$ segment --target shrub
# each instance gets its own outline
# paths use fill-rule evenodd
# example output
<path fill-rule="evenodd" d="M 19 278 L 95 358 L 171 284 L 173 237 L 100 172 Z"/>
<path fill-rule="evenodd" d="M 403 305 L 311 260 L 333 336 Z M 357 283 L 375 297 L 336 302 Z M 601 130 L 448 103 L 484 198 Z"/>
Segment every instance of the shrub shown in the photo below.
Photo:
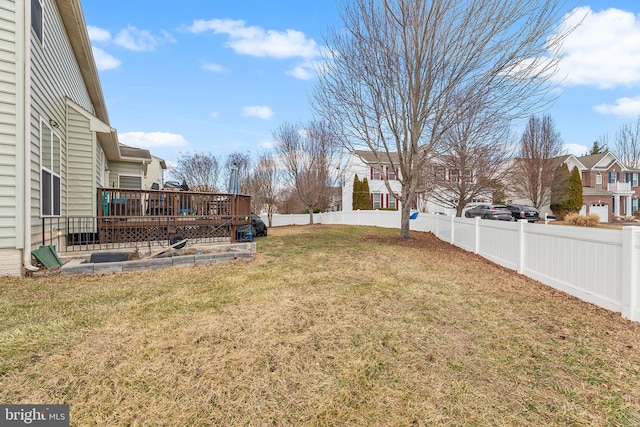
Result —
<path fill-rule="evenodd" d="M 564 220 L 567 224 L 572 225 L 586 227 L 596 227 L 599 223 L 600 219 L 597 214 L 589 214 L 585 216 L 581 215 L 578 213 L 568 213 L 564 218 Z"/>
<path fill-rule="evenodd" d="M 640 218 L 640 210 L 636 210 L 632 212 L 632 214 L 636 219 Z"/>

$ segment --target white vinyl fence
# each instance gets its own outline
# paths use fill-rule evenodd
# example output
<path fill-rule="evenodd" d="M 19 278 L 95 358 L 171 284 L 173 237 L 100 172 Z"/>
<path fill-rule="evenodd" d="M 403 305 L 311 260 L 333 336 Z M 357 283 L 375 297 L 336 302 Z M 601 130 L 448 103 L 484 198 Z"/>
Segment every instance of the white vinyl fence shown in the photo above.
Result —
<path fill-rule="evenodd" d="M 524 221 L 509 222 L 462 218 L 449 216 L 420 213 L 416 219 L 410 221 L 411 230 L 431 232 L 440 239 L 477 254 L 500 265 L 509 268 L 554 288 L 609 310 L 621 313 L 623 317 L 640 322 L 640 227 L 625 227 L 621 230 L 614 230 L 528 223 Z M 374 226 L 388 228 L 400 228 L 400 213 L 391 211 L 355 211 L 314 214 L 314 223 Z M 273 226 L 309 224 L 309 215 L 273 215 Z M 266 224 L 268 219 L 263 215 Z"/>

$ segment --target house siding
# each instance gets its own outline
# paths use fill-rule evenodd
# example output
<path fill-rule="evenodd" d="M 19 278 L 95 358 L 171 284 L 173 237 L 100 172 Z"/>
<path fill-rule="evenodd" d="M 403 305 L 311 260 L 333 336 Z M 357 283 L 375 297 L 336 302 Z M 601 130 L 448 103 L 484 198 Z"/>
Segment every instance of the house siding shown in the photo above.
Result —
<path fill-rule="evenodd" d="M 380 203 L 382 208 L 388 207 L 389 197 L 389 192 L 385 184 L 383 179 L 373 179 L 373 174 L 371 166 L 364 163 L 358 156 L 351 155 L 348 160 L 344 170 L 344 183 L 342 189 L 342 198 L 343 204 L 342 209 L 345 211 L 353 211 L 353 184 L 354 176 L 357 174 L 360 180 L 367 177 L 372 202 L 373 204 L 373 194 L 380 193 Z M 397 180 L 391 180 L 390 184 L 393 190 L 397 193 L 401 193 L 401 183 Z M 400 209 L 400 201 L 396 200 L 396 209 Z M 385 172 L 390 166 L 384 165 Z M 400 174 L 396 172 L 396 177 Z"/>
<path fill-rule="evenodd" d="M 68 106 L 67 110 L 68 142 L 68 180 L 70 189 L 67 201 L 69 216 L 94 216 L 96 211 L 96 196 L 94 191 L 95 171 L 94 161 L 96 157 L 94 153 L 94 135 L 90 129 L 90 121 L 72 108 Z"/>
<path fill-rule="evenodd" d="M 115 162 L 110 162 L 109 167 L 111 171 L 110 174 L 110 186 L 117 188 L 119 185 L 119 179 L 120 175 L 134 176 L 138 176 L 143 178 L 143 172 L 141 163 Z"/>
<path fill-rule="evenodd" d="M 32 242 L 35 247 L 38 243 L 41 231 L 40 206 L 40 126 L 41 120 L 47 123 L 51 119 L 56 121 L 60 127 L 55 131 L 61 140 L 61 216 L 69 215 L 69 206 L 74 206 L 77 200 L 84 211 L 89 197 L 93 197 L 93 188 L 88 194 L 80 193 L 75 187 L 77 183 L 69 172 L 68 165 L 76 160 L 68 157 L 70 147 L 67 135 L 74 134 L 74 130 L 66 127 L 67 110 L 65 106 L 67 97 L 93 114 L 94 110 L 78 64 L 54 0 L 43 0 L 44 17 L 43 38 L 42 44 L 32 32 L 31 34 L 31 133 L 30 137 L 31 169 Z M 75 185 L 72 193 L 68 193 L 68 185 L 71 181 Z M 78 148 L 78 144 L 82 139 L 77 139 L 74 149 Z M 82 191 L 87 191 L 83 186 Z M 90 178 L 89 183 L 94 182 Z"/>
<path fill-rule="evenodd" d="M 0 276 L 4 276 L 8 275 L 13 276 L 18 276 L 22 274 L 22 251 L 18 249 L 0 249 Z"/>
<path fill-rule="evenodd" d="M 24 115 L 19 106 L 23 95 L 24 74 L 22 68 L 24 63 L 22 58 L 24 49 L 22 38 L 23 28 L 18 15 L 16 1 L 3 1 L 0 5 L 0 248 L 18 248 L 22 246 L 22 237 L 19 231 L 22 227 L 22 213 L 18 211 L 22 203 L 23 190 L 21 167 L 23 163 L 22 145 L 17 142 L 23 140 L 24 126 Z M 8 265 L 7 262 L 15 262 L 15 250 L 0 252 L 0 264 Z M 19 255 L 16 262 L 21 265 Z"/>

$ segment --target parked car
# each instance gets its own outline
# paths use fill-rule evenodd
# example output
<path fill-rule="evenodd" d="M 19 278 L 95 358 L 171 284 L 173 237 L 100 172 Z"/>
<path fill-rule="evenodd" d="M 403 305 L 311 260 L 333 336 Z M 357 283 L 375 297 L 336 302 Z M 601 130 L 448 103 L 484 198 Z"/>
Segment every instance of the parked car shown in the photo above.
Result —
<path fill-rule="evenodd" d="M 512 221 L 514 220 L 512 216 L 511 212 L 505 205 L 487 204 L 480 204 L 470 209 L 465 212 L 465 217 L 470 218 L 479 217 L 485 219 Z"/>
<path fill-rule="evenodd" d="M 540 219 L 538 210 L 532 206 L 518 205 L 507 205 L 507 207 L 511 212 L 514 219 L 518 220 L 525 219 L 529 222 L 535 222 Z"/>

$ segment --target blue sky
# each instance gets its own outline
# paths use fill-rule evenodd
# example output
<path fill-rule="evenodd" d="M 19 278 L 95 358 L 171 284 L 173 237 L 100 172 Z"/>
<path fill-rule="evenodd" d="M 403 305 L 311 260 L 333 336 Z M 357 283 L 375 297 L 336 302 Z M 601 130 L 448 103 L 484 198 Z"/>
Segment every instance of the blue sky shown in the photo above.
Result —
<path fill-rule="evenodd" d="M 319 59 L 327 29 L 340 25 L 339 13 L 335 1 L 247 0 L 237 2 L 214 0 L 185 0 L 181 2 L 163 2 L 144 0 L 81 1 L 112 126 L 117 129 L 121 142 L 146 149 L 172 163 L 180 153 L 211 152 L 224 160 L 230 152 L 248 153 L 253 157 L 272 147 L 272 131 L 285 122 L 305 122 L 311 119 L 310 96 L 314 83 L 313 64 Z M 578 14 L 586 18 L 565 42 L 566 56 L 557 75 L 564 76 L 557 101 L 546 113 L 552 116 L 570 154 L 583 154 L 595 140 L 607 134 L 611 145 L 621 125 L 634 122 L 640 113 L 640 0 L 584 0 Z"/>

